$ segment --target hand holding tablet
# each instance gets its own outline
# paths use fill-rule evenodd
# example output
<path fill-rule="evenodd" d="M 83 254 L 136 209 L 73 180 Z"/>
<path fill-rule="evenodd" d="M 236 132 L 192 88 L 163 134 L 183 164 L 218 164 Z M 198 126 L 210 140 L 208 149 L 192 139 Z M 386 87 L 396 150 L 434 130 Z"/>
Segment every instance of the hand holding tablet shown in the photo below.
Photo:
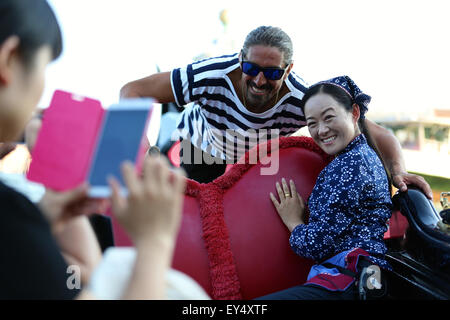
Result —
<path fill-rule="evenodd" d="M 147 128 L 152 111 L 153 101 L 149 99 L 135 99 L 123 100 L 107 109 L 103 108 L 99 101 L 84 97 L 75 96 L 71 93 L 58 90 L 54 95 L 50 106 L 45 112 L 41 129 L 32 153 L 32 161 L 27 176 L 29 180 L 41 183 L 48 188 L 58 191 L 64 191 L 72 189 L 86 181 L 90 183 L 89 196 L 104 198 L 111 194 L 107 179 L 111 174 L 121 180 L 120 167 L 121 163 L 127 160 L 139 165 L 143 161 L 145 154 L 145 143 Z M 122 193 L 126 193 L 126 189 L 122 189 Z"/>

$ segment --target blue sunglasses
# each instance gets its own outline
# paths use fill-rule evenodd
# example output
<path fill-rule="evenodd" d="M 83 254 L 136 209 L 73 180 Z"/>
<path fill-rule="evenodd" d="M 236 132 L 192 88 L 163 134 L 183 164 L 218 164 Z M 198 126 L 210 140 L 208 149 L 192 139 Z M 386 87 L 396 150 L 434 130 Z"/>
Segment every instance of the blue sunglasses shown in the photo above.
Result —
<path fill-rule="evenodd" d="M 241 68 L 244 73 L 248 75 L 253 77 L 257 76 L 262 71 L 264 75 L 267 80 L 277 80 L 281 79 L 284 74 L 287 67 L 285 69 L 277 67 L 261 67 L 258 65 L 254 63 L 247 61 L 242 61 L 241 64 Z"/>

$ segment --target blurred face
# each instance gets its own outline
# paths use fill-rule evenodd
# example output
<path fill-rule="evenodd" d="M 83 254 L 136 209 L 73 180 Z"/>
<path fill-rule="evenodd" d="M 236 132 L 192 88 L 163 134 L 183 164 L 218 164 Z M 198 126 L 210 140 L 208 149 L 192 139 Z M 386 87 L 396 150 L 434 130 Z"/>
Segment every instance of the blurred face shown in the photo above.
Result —
<path fill-rule="evenodd" d="M 51 60 L 51 51 L 49 47 L 45 46 L 38 50 L 29 65 L 25 65 L 17 54 L 17 50 L 12 50 L 6 60 L 0 61 L 0 71 L 3 76 L 0 85 L 0 142 L 13 141 L 20 137 L 24 129 L 39 101 L 43 92 L 45 72 L 46 67 Z M 3 53 L 3 58 L 7 54 Z"/>
<path fill-rule="evenodd" d="M 306 103 L 304 109 L 308 128 L 311 136 L 323 151 L 331 155 L 335 155 L 343 150 L 360 132 L 357 123 L 359 116 L 359 108 L 355 105 L 350 113 L 338 102 L 330 95 L 322 93 L 318 93 L 310 98 Z"/>
<path fill-rule="evenodd" d="M 276 95 L 281 88 L 292 67 L 292 63 L 288 68 L 284 63 L 284 55 L 278 48 L 259 45 L 256 45 L 249 48 L 248 52 L 246 57 L 240 56 L 241 61 L 248 61 L 258 65 L 260 67 L 275 67 L 285 69 L 286 70 L 280 80 L 269 80 L 264 76 L 263 72 L 259 72 L 255 77 L 244 73 L 242 73 L 241 84 L 246 106 L 251 108 L 251 111 L 258 111 L 262 112 L 271 108 L 268 104 Z"/>

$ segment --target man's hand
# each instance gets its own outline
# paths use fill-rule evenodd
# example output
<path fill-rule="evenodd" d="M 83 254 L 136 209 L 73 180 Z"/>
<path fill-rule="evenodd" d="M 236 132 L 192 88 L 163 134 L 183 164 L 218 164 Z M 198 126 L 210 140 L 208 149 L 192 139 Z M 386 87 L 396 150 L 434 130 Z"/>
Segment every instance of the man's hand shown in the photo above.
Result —
<path fill-rule="evenodd" d="M 402 192 L 407 192 L 408 185 L 412 185 L 416 186 L 421 189 L 424 194 L 432 201 L 433 196 L 432 189 L 422 176 L 417 175 L 406 172 L 399 172 L 401 173 L 392 174 L 392 184 Z"/>
<path fill-rule="evenodd" d="M 413 174 L 407 172 L 402 152 L 402 148 L 400 143 L 393 133 L 379 125 L 367 119 L 366 119 L 365 123 L 384 161 L 389 172 L 391 173 L 393 185 L 401 191 L 403 192 L 407 191 L 408 185 L 414 185 L 421 189 L 430 200 L 432 199 L 432 190 L 426 181 L 420 176 Z"/>
<path fill-rule="evenodd" d="M 295 185 L 293 181 L 294 180 L 290 180 L 290 190 L 287 184 L 285 179 L 283 177 L 282 182 L 283 188 L 277 181 L 276 186 L 277 192 L 279 196 L 280 200 L 279 202 L 273 194 L 274 193 L 270 193 L 270 197 L 276 209 L 282 220 L 290 232 L 297 226 L 304 223 L 305 206 L 302 197 L 297 193 Z"/>

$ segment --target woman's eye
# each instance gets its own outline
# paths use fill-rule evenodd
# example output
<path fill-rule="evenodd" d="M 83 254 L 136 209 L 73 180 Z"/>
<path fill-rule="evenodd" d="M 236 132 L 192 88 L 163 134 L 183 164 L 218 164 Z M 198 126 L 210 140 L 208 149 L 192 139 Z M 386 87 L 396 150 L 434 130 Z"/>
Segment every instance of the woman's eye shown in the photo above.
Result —
<path fill-rule="evenodd" d="M 329 121 L 333 119 L 335 117 L 331 115 L 330 115 L 325 117 L 325 121 Z"/>
<path fill-rule="evenodd" d="M 312 127 L 314 127 L 316 123 L 315 122 L 314 122 L 307 123 L 307 126 L 311 128 Z"/>

